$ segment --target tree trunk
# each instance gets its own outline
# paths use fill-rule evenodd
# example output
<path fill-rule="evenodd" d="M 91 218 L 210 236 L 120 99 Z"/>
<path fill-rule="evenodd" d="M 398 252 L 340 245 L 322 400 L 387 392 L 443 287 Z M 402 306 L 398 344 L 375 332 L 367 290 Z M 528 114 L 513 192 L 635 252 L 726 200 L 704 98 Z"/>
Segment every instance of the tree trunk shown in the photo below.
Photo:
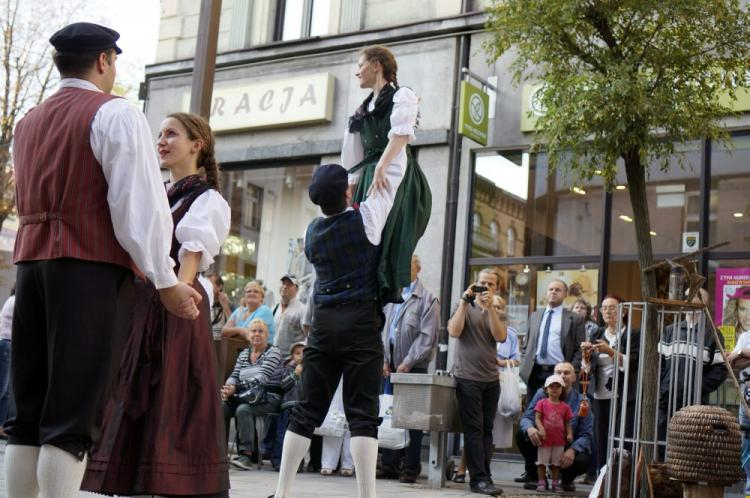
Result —
<path fill-rule="evenodd" d="M 656 285 L 655 274 L 651 272 L 644 273 L 643 269 L 653 264 L 653 252 L 650 231 L 650 222 L 646 188 L 646 171 L 643 165 L 639 149 L 633 149 L 623 156 L 628 184 L 628 188 L 633 214 L 633 220 L 635 231 L 638 259 L 641 270 L 641 294 L 644 301 L 651 297 L 656 297 Z M 658 357 L 658 345 L 659 341 L 658 326 L 655 312 L 650 312 L 646 319 L 646 329 L 641 331 L 641 340 L 645 347 L 644 355 L 640 360 L 646 366 L 643 370 L 643 381 L 641 423 L 641 440 L 653 440 L 656 431 L 655 422 L 658 397 L 657 389 Z M 644 447 L 644 453 L 647 463 L 651 461 L 651 451 Z"/>

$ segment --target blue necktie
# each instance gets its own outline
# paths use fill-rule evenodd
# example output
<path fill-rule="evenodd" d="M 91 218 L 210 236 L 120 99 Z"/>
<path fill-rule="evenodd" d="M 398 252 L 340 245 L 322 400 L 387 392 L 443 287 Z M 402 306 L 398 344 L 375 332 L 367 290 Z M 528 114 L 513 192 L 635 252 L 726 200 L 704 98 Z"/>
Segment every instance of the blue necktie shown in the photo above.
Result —
<path fill-rule="evenodd" d="M 552 309 L 546 311 L 547 320 L 544 327 L 540 352 L 539 355 L 540 359 L 546 359 L 547 355 L 547 344 L 549 339 L 550 327 L 553 313 Z"/>

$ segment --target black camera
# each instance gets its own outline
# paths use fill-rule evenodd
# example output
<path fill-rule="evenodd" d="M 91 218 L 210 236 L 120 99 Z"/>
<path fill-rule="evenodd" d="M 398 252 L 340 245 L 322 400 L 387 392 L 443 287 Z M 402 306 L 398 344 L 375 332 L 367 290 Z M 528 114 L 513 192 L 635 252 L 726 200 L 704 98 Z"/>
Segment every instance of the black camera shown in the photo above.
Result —
<path fill-rule="evenodd" d="M 473 293 L 471 296 L 464 295 L 462 298 L 473 307 L 477 295 L 487 291 L 488 289 L 487 287 L 478 285 L 472 285 L 471 289 Z"/>

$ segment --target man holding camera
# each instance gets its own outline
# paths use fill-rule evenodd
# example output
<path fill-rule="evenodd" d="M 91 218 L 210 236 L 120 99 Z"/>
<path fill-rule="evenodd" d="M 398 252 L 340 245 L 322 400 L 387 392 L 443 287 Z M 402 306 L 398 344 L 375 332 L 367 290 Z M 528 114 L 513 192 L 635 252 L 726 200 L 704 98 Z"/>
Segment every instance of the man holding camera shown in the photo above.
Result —
<path fill-rule="evenodd" d="M 492 453 L 492 429 L 500 393 L 500 389 L 496 366 L 496 342 L 505 342 L 507 334 L 507 318 L 492 307 L 492 297 L 500 284 L 500 275 L 496 270 L 488 268 L 480 271 L 476 284 L 472 284 L 463 294 L 458 306 L 448 324 L 449 335 L 457 340 L 454 372 L 460 417 L 464 431 L 464 445 L 472 492 L 488 495 L 501 495 L 502 490 L 493 486 L 490 468 Z"/>

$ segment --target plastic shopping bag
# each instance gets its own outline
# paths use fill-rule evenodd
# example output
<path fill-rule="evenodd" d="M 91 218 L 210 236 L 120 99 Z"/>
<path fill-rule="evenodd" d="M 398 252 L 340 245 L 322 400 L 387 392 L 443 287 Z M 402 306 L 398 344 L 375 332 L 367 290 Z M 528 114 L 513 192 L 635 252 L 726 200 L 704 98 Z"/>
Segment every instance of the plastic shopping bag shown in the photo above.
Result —
<path fill-rule="evenodd" d="M 321 426 L 314 430 L 314 434 L 322 436 L 326 436 L 343 437 L 348 425 L 343 404 L 342 385 L 342 381 L 340 381 L 329 406 L 328 412 Z"/>
<path fill-rule="evenodd" d="M 388 394 L 380 395 L 380 412 L 379 416 L 383 419 L 378 429 L 378 446 L 383 449 L 396 450 L 406 448 L 409 444 L 409 433 L 407 429 L 392 428 L 393 400 L 393 395 Z"/>
<path fill-rule="evenodd" d="M 506 369 L 499 374 L 500 386 L 500 397 L 498 403 L 498 414 L 505 418 L 515 418 L 520 414 L 521 408 L 521 404 L 519 388 L 519 378 L 515 372 L 511 369 Z"/>

